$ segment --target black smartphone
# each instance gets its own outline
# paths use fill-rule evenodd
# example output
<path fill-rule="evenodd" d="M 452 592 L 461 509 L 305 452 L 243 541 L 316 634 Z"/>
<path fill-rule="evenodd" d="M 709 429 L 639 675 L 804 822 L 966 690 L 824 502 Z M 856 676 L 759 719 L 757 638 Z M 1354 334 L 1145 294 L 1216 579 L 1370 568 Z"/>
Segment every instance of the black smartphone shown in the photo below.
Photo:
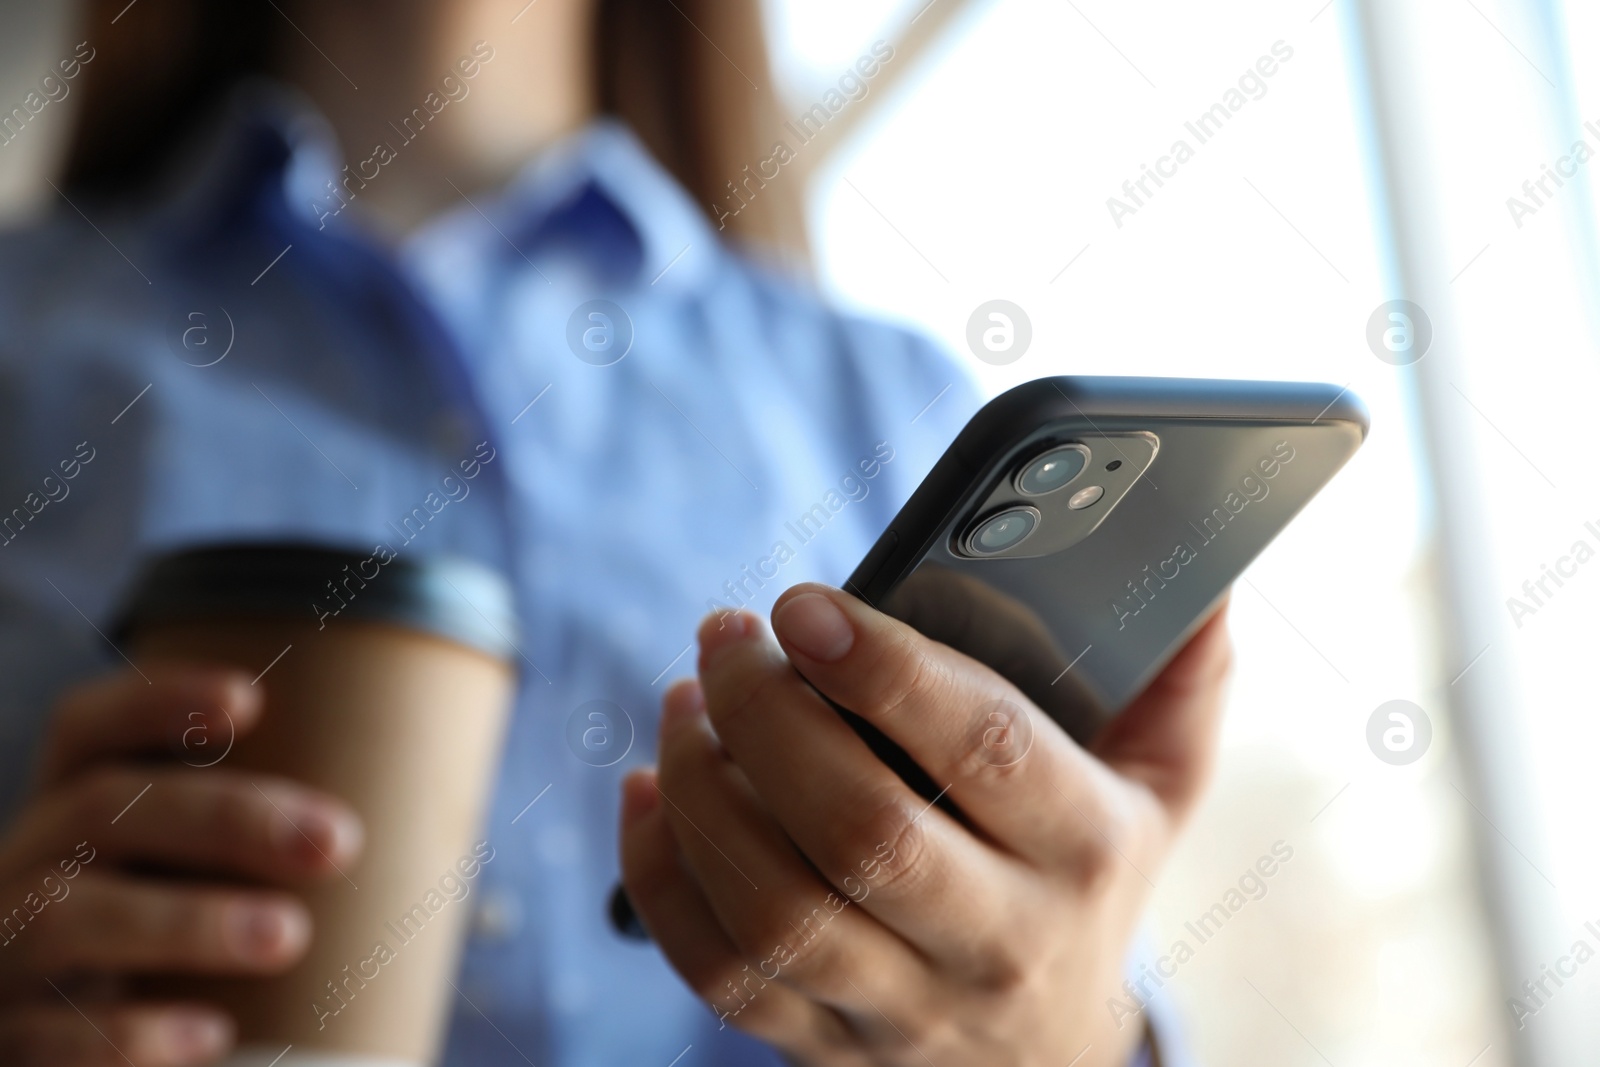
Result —
<path fill-rule="evenodd" d="M 1369 426 L 1364 406 L 1349 390 L 1323 384 L 1199 379 L 1060 376 L 1027 382 L 990 401 L 972 418 L 851 575 L 848 592 L 1003 674 L 1075 739 L 1087 743 L 1104 722 L 1137 695 L 1207 617 L 1238 576 L 1360 447 Z M 872 724 L 842 708 L 838 709 L 882 760 L 925 797 L 960 816 L 939 785 Z M 609 901 L 614 924 L 629 936 L 646 937 L 620 887 Z"/>
<path fill-rule="evenodd" d="M 1074 738 L 1084 742 L 1136 695 L 1199 627 L 1238 576 L 1361 446 L 1369 424 L 1363 405 L 1346 389 L 1324 384 L 1199 379 L 1060 376 L 1027 382 L 990 401 L 968 423 L 851 576 L 845 588 L 864 601 L 1002 673 Z M 939 789 L 895 746 L 861 718 L 842 712 L 887 763 L 929 798 Z"/>

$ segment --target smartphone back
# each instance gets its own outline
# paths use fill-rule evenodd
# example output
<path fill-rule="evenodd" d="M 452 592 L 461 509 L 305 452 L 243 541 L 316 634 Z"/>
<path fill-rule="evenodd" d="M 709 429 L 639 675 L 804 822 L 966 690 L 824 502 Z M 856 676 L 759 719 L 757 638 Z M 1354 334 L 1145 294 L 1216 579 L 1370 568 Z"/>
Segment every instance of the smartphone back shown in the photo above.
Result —
<path fill-rule="evenodd" d="M 1166 379 L 1056 377 L 1029 382 L 993 400 L 973 418 L 849 580 L 848 589 L 893 616 L 997 669 L 1081 741 L 1136 695 L 1199 625 L 1234 580 L 1354 453 L 1365 436 L 1368 420 L 1359 402 L 1344 389 L 1318 384 Z M 1046 454 L 1065 455 L 1079 471 L 1041 494 L 1037 475 Z M 1030 521 L 1030 532 L 1012 548 L 985 554 Z"/>

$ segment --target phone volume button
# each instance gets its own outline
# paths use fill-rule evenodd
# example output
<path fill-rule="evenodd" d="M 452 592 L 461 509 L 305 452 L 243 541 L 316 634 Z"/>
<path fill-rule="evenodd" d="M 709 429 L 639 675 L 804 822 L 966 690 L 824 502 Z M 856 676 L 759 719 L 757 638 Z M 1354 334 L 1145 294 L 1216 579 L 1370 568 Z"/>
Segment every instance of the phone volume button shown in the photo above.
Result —
<path fill-rule="evenodd" d="M 872 587 L 877 576 L 898 546 L 898 533 L 891 528 L 881 536 L 876 544 L 867 553 L 851 581 L 851 593 L 866 600 L 866 591 Z"/>

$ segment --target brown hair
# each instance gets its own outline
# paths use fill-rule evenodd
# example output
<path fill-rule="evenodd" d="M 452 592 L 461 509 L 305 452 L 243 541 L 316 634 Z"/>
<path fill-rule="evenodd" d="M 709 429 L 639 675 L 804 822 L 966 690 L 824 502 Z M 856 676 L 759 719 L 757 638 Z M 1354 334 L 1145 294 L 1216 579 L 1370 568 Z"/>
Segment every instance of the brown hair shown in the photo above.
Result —
<path fill-rule="evenodd" d="M 69 190 L 93 197 L 127 199 L 147 190 L 196 123 L 241 79 L 275 74 L 281 47 L 294 44 L 289 22 L 263 0 L 144 0 L 129 14 L 124 0 L 88 0 L 84 31 L 99 53 L 85 72 L 82 100 L 63 178 Z M 767 57 L 759 0 L 595 0 L 596 98 L 602 111 L 623 119 L 714 220 L 713 204 L 727 200 L 727 183 L 765 155 L 781 124 Z M 772 183 L 749 208 L 726 220 L 727 233 L 770 249 L 784 260 L 804 261 L 806 245 L 799 176 L 793 181 Z M 117 18 L 116 33 L 99 32 Z"/>

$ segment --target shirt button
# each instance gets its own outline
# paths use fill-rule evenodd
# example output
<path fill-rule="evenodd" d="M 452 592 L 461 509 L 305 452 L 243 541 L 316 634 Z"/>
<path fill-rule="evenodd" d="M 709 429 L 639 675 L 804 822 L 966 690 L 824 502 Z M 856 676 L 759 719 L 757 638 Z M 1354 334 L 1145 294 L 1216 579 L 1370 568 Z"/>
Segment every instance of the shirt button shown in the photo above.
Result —
<path fill-rule="evenodd" d="M 566 824 L 555 824 L 544 829 L 537 839 L 536 847 L 541 860 L 546 864 L 553 867 L 573 867 L 578 861 L 581 850 L 581 837 L 573 826 Z"/>
<path fill-rule="evenodd" d="M 505 941 L 517 936 L 523 924 L 523 911 L 520 897 L 504 888 L 487 889 L 481 897 L 474 914 L 472 932 L 478 938 L 491 941 Z"/>
<path fill-rule="evenodd" d="M 585 975 L 579 972 L 571 971 L 559 974 L 554 981 L 552 991 L 552 1002 L 556 1009 L 565 1014 L 578 1014 L 588 1007 L 592 999 L 590 983 Z"/>

